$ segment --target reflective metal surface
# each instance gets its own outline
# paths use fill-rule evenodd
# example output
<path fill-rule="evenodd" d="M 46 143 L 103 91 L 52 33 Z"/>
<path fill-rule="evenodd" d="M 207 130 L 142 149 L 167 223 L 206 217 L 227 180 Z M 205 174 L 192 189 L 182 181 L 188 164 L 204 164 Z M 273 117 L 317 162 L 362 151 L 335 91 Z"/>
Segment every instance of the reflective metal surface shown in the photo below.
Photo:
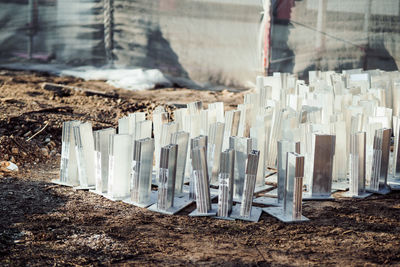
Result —
<path fill-rule="evenodd" d="M 121 134 L 110 135 L 109 175 L 107 196 L 113 199 L 122 199 L 130 197 L 130 179 L 132 159 L 133 143 L 133 139 L 131 135 Z"/>
<path fill-rule="evenodd" d="M 62 134 L 62 147 L 61 151 L 60 172 L 60 177 L 59 182 L 66 185 L 73 186 L 78 186 L 79 184 L 78 172 L 78 168 L 75 149 L 75 139 L 73 129 L 76 125 L 77 126 L 82 122 L 76 121 L 69 121 L 63 123 Z M 58 182 L 56 179 L 54 182 Z"/>
<path fill-rule="evenodd" d="M 171 142 L 174 144 L 178 145 L 177 160 L 176 180 L 175 185 L 175 193 L 178 194 L 182 193 L 183 185 L 184 184 L 185 170 L 187 157 L 189 138 L 189 133 L 183 131 L 179 131 L 172 134 Z"/>
<path fill-rule="evenodd" d="M 245 178 L 244 183 L 243 194 L 241 203 L 240 216 L 245 217 L 250 217 L 252 208 L 253 197 L 256 183 L 256 177 L 258 168 L 259 160 L 259 156 L 260 152 L 257 150 L 252 150 L 248 155 L 247 160 Z"/>
<path fill-rule="evenodd" d="M 235 155 L 234 150 L 230 149 L 221 152 L 221 156 L 219 172 L 219 183 L 218 206 L 218 211 L 217 215 L 220 217 L 228 217 L 232 210 L 233 200 L 233 190 L 234 168 L 234 159 Z"/>
<path fill-rule="evenodd" d="M 108 158 L 109 152 L 109 144 L 110 136 L 116 133 L 115 128 L 108 128 L 100 130 L 94 132 L 95 148 L 95 162 L 96 184 L 96 191 L 99 193 L 106 193 L 108 185 L 108 176 L 109 156 Z"/>
<path fill-rule="evenodd" d="M 176 175 L 176 163 L 178 148 L 176 144 L 171 144 L 161 148 L 160 161 L 160 169 L 158 179 L 159 177 L 158 184 L 158 195 L 157 208 L 160 210 L 167 210 L 174 206 L 175 181 Z"/>
<path fill-rule="evenodd" d="M 373 154 L 372 171 L 370 185 L 367 191 L 386 194 L 389 190 L 387 184 L 388 169 L 389 163 L 390 141 L 391 133 L 391 129 L 382 128 L 375 131 L 373 150 Z"/>
<path fill-rule="evenodd" d="M 203 214 L 207 214 L 211 209 L 211 201 L 209 183 L 207 168 L 206 150 L 206 146 L 196 146 L 191 150 L 193 171 L 193 175 L 195 188 L 196 198 L 196 208 L 198 213 Z"/>
<path fill-rule="evenodd" d="M 300 153 L 300 142 L 296 142 L 287 140 L 279 140 L 278 143 L 278 149 L 277 147 L 278 155 L 278 162 L 277 160 L 278 174 L 277 172 L 278 178 L 277 182 L 278 188 L 278 203 L 282 202 L 284 198 L 284 194 L 286 186 L 286 181 L 287 171 L 286 173 L 287 161 L 288 153 L 293 152 Z"/>
<path fill-rule="evenodd" d="M 335 148 L 335 135 L 313 134 L 313 168 L 311 190 L 311 195 L 317 197 L 328 197 L 331 195 L 332 185 L 332 181 L 333 159 Z"/>
<path fill-rule="evenodd" d="M 92 127 L 91 123 L 87 122 L 88 123 L 82 123 L 78 125 L 73 127 L 74 132 L 76 157 L 78 166 L 78 172 L 79 178 L 80 188 L 85 189 L 95 187 L 96 176 L 95 173 L 95 164 L 94 141 Z"/>
<path fill-rule="evenodd" d="M 153 165 L 154 145 L 154 139 L 148 138 L 144 139 L 136 140 L 134 146 L 132 166 L 131 175 L 131 201 L 140 204 L 150 204 L 151 196 L 151 182 Z"/>
<path fill-rule="evenodd" d="M 246 164 L 248 155 L 252 149 L 252 139 L 248 138 L 240 137 L 230 137 L 230 149 L 233 149 L 235 152 L 234 176 L 234 190 L 233 197 L 235 201 L 242 201 L 244 183 L 246 170 Z"/>
<path fill-rule="evenodd" d="M 210 127 L 208 139 L 208 156 L 207 154 L 208 162 L 208 171 L 210 179 L 211 184 L 218 184 L 218 177 L 220 165 L 220 158 L 222 150 L 224 130 L 224 123 L 216 122 L 212 124 L 211 123 Z"/>

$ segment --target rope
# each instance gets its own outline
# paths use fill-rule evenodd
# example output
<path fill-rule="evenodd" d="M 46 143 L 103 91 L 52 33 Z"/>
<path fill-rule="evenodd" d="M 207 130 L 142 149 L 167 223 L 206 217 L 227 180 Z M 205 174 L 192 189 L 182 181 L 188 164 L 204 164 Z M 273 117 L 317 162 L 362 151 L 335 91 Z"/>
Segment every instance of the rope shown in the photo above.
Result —
<path fill-rule="evenodd" d="M 111 65 L 113 65 L 113 33 L 114 19 L 113 15 L 114 11 L 113 2 L 115 0 L 104 0 L 104 7 L 103 5 L 104 13 L 104 40 L 105 50 L 107 62 Z"/>

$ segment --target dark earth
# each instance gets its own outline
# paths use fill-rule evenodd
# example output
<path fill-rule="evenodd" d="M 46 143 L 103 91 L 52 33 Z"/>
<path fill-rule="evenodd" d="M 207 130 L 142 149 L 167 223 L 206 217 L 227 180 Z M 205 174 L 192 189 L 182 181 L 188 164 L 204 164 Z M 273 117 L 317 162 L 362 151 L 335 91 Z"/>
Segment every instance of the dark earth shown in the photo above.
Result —
<path fill-rule="evenodd" d="M 49 183 L 53 179 L 58 179 L 62 122 L 68 120 L 91 121 L 95 129 L 117 125 L 117 119 L 130 112 L 141 111 L 151 112 L 158 105 L 163 105 L 170 111 L 180 104 L 202 99 L 205 103 L 224 101 L 228 110 L 243 101 L 243 93 L 201 91 L 177 88 L 157 89 L 144 92 L 130 92 L 113 88 L 102 81 L 89 82 L 69 77 L 57 77 L 42 73 L 0 70 L 0 160 L 11 161 L 18 165 L 19 172 L 5 173 L 0 178 L 0 266 L 29 266 L 134 265 L 217 265 L 234 266 L 238 265 L 261 266 L 321 266 L 400 265 L 400 193 L 394 192 L 384 196 L 375 196 L 362 200 L 347 199 L 338 197 L 332 201 L 318 201 L 306 202 L 303 206 L 303 214 L 311 220 L 301 224 L 285 224 L 264 213 L 258 223 L 218 220 L 210 218 L 191 218 L 186 215 L 195 208 L 194 204 L 176 216 L 161 215 L 120 202 L 113 202 L 87 191 L 79 191 Z M 94 95 L 79 91 L 60 92 L 44 90 L 42 85 L 47 82 L 95 90 L 106 93 Z"/>

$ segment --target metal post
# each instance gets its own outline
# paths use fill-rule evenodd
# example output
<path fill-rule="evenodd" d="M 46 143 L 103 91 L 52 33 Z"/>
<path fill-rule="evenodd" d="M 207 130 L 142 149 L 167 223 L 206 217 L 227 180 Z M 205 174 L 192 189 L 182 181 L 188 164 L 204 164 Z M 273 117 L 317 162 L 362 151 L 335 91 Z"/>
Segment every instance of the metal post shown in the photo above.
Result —
<path fill-rule="evenodd" d="M 382 128 L 375 131 L 373 150 L 373 158 L 372 171 L 370 183 L 369 191 L 374 193 L 385 194 L 389 193 L 390 189 L 387 185 L 388 167 L 389 163 L 390 143 L 391 129 Z"/>
<path fill-rule="evenodd" d="M 228 149 L 221 153 L 220 165 L 219 172 L 219 184 L 218 207 L 218 217 L 228 217 L 232 211 L 233 197 L 233 186 L 234 164 L 234 150 Z"/>
<path fill-rule="evenodd" d="M 225 123 L 224 136 L 223 145 L 222 149 L 225 150 L 229 148 L 229 138 L 232 136 L 236 136 L 238 132 L 239 123 L 241 114 L 241 111 L 237 110 L 230 110 L 232 111 L 227 111 L 225 115 Z"/>
<path fill-rule="evenodd" d="M 147 206 L 152 205 L 151 198 L 151 182 L 153 165 L 154 145 L 154 139 L 147 138 L 145 139 L 137 140 L 135 141 L 133 157 L 132 165 L 131 178 L 131 201 L 140 205 Z"/>
<path fill-rule="evenodd" d="M 259 159 L 260 152 L 257 150 L 252 150 L 248 155 L 246 168 L 246 172 L 242 199 L 240 212 L 240 216 L 245 217 L 251 217 L 252 204 L 256 181 Z"/>
<path fill-rule="evenodd" d="M 209 142 L 208 147 L 208 165 L 209 171 L 208 169 L 211 184 L 218 184 L 218 176 L 220 164 L 220 158 L 222 150 L 224 130 L 224 123 L 217 122 L 210 125 L 210 128 L 208 142 Z"/>
<path fill-rule="evenodd" d="M 177 161 L 176 181 L 175 184 L 175 192 L 177 195 L 182 193 L 184 181 L 187 156 L 189 137 L 189 133 L 182 131 L 177 132 L 173 133 L 171 140 L 173 144 L 178 144 Z"/>
<path fill-rule="evenodd" d="M 82 123 L 74 127 L 74 136 L 76 143 L 75 149 L 78 166 L 79 182 L 80 184 L 79 189 L 94 189 L 96 180 L 95 175 L 95 162 L 94 155 L 95 157 L 94 148 L 94 141 L 92 127 L 91 122 Z"/>
<path fill-rule="evenodd" d="M 248 138 L 240 137 L 230 137 L 230 148 L 235 150 L 234 178 L 234 195 L 233 197 L 235 201 L 240 202 L 242 199 L 246 168 L 247 155 L 251 152 L 252 148 L 252 139 Z"/>
<path fill-rule="evenodd" d="M 109 151 L 109 139 L 111 134 L 112 136 L 116 132 L 114 128 L 108 128 L 100 130 L 94 132 L 95 150 L 95 162 L 96 184 L 96 193 L 102 194 L 107 192 L 108 177 Z"/>
<path fill-rule="evenodd" d="M 304 156 L 294 152 L 287 153 L 286 179 L 285 196 L 284 200 L 283 207 L 273 207 L 265 208 L 262 210 L 284 222 L 293 222 L 308 221 L 308 218 L 302 216 L 302 202 L 304 170 Z"/>
<path fill-rule="evenodd" d="M 158 197 L 157 208 L 160 210 L 167 210 L 174 206 L 174 198 L 175 186 L 176 170 L 177 148 L 177 144 L 171 144 L 161 148 L 160 169 L 159 176 Z"/>
<path fill-rule="evenodd" d="M 53 180 L 52 183 L 70 186 L 79 186 L 78 169 L 75 150 L 75 140 L 73 130 L 73 128 L 82 122 L 76 121 L 66 121 L 68 122 L 63 122 L 62 135 L 61 162 L 60 160 L 60 176 L 59 180 Z"/>
<path fill-rule="evenodd" d="M 282 203 L 284 199 L 284 194 L 285 194 L 287 170 L 286 171 L 287 163 L 287 156 L 288 152 L 293 152 L 300 153 L 300 142 L 296 142 L 287 140 L 279 140 L 278 143 L 278 158 L 277 162 L 278 170 L 278 183 L 277 181 L 278 187 L 277 189 L 278 193 L 278 203 Z"/>
<path fill-rule="evenodd" d="M 107 196 L 112 200 L 121 200 L 130 197 L 130 182 L 132 163 L 133 139 L 131 135 L 123 134 L 116 134 L 110 136 L 110 145 L 109 152 L 110 150 L 109 161 L 109 172 L 108 187 Z"/>
<path fill-rule="evenodd" d="M 196 210 L 190 216 L 212 216 L 217 214 L 213 211 L 211 205 L 211 200 L 207 168 L 206 151 L 206 146 L 196 147 L 191 150 L 192 157 L 193 173 L 194 178 L 195 182 L 196 198 Z"/>
<path fill-rule="evenodd" d="M 315 134 L 314 132 L 312 139 L 312 155 L 311 159 L 313 164 L 312 168 L 311 181 L 311 186 L 310 191 L 303 195 L 304 199 L 331 199 L 332 183 L 333 160 L 335 149 L 335 136 L 333 135 Z"/>

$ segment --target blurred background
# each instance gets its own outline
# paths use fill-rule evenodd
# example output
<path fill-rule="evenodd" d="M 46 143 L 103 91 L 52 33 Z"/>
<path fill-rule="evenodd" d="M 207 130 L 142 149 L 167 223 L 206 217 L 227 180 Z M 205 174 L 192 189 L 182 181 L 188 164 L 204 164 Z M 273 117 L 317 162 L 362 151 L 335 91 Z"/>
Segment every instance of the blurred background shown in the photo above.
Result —
<path fill-rule="evenodd" d="M 0 63 L 3 67 L 45 70 L 67 69 L 82 66 L 90 66 L 100 68 L 134 68 L 157 69 L 168 76 L 190 81 L 205 87 L 221 85 L 235 87 L 250 86 L 256 75 L 277 72 L 289 72 L 298 74 L 300 78 L 306 78 L 309 70 L 338 70 L 354 68 L 396 70 L 399 63 L 400 0 L 264 0 L 61 0 L 0 0 Z"/>

